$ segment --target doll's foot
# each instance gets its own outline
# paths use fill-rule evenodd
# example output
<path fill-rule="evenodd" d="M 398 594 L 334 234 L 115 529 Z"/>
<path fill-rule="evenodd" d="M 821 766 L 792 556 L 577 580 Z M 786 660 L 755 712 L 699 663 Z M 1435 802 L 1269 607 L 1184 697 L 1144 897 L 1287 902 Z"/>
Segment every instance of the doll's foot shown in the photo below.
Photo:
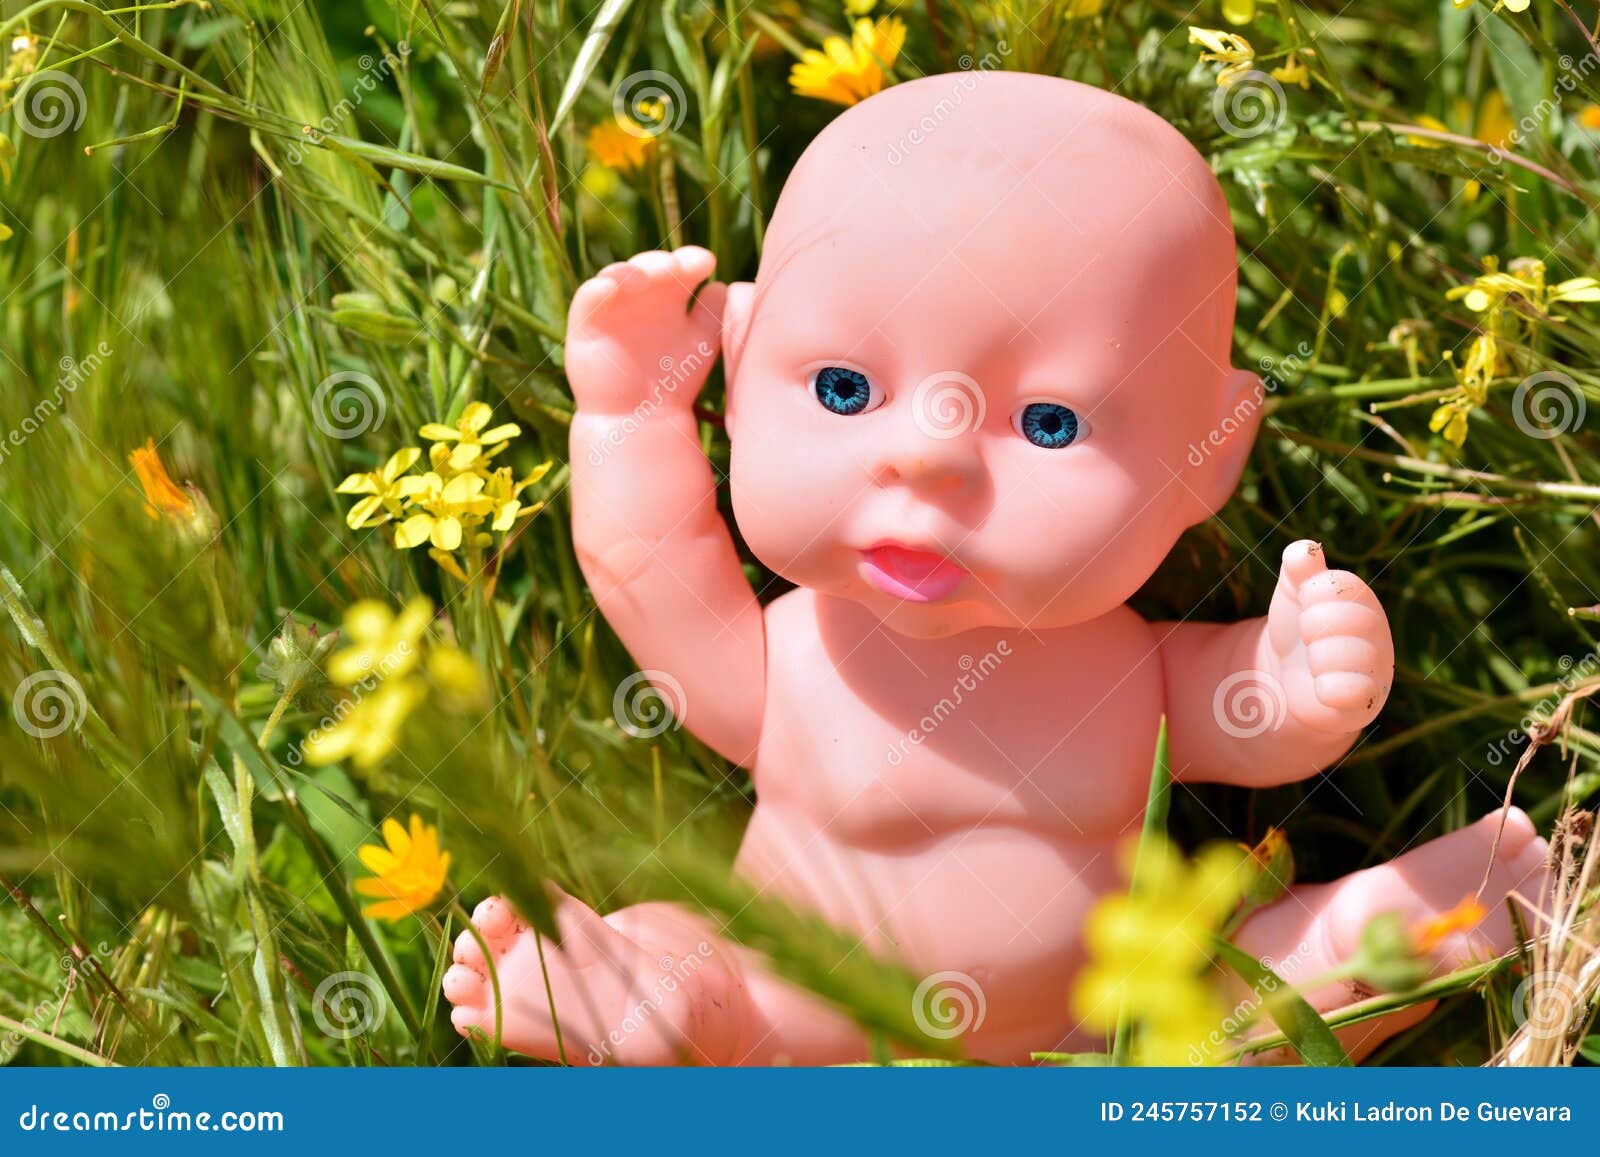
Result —
<path fill-rule="evenodd" d="M 1249 920 L 1236 940 L 1291 985 L 1301 985 L 1344 964 L 1359 953 L 1364 931 L 1375 917 L 1397 913 L 1414 939 L 1430 953 L 1437 974 L 1502 954 L 1515 946 L 1518 936 L 1506 907 L 1509 898 L 1530 932 L 1538 933 L 1547 906 L 1550 881 L 1547 846 L 1524 811 L 1514 808 L 1492 812 L 1470 826 L 1431 841 L 1393 860 L 1327 884 L 1302 886 Z M 1434 1007 L 1430 1001 L 1336 1031 L 1351 1058 L 1360 1060 L 1386 1039 L 1422 1020 Z M 1377 995 L 1373 988 L 1357 978 L 1304 994 L 1315 1007 L 1325 1012 Z M 1296 1058 L 1286 1049 L 1254 1057 L 1254 1063 L 1293 1063 Z M 1483 906 L 1482 920 L 1477 919 L 1469 899 Z"/>
<path fill-rule="evenodd" d="M 1355 874 L 1328 887 L 1333 889 L 1325 916 L 1328 944 L 1340 960 L 1355 954 L 1369 920 L 1383 912 L 1396 912 L 1433 955 L 1439 972 L 1504 953 L 1514 947 L 1517 934 L 1506 904 L 1509 898 L 1530 930 L 1537 930 L 1549 889 L 1548 847 L 1524 811 L 1514 807 L 1489 813 L 1468 827 L 1428 842 L 1390 862 Z M 1468 901 L 1475 901 L 1484 911 L 1480 921 Z"/>
<path fill-rule="evenodd" d="M 682 943 L 688 917 L 675 919 L 666 905 L 643 905 L 612 915 L 624 932 L 578 901 L 563 894 L 555 910 L 562 946 L 540 936 L 516 917 L 509 903 L 497 897 L 482 902 L 474 911 L 473 922 L 492 956 L 500 995 L 499 1033 L 502 1045 L 521 1054 L 578 1065 L 716 1063 L 725 1032 L 706 1015 L 719 1012 L 712 998 L 723 974 L 712 944 L 701 938 L 684 952 L 657 947 L 635 938 L 639 933 Z M 454 1006 L 452 1022 L 464 1036 L 478 1032 L 493 1040 L 497 1027 L 494 987 L 479 940 L 468 930 L 457 939 L 453 966 L 444 977 L 444 993 Z"/>

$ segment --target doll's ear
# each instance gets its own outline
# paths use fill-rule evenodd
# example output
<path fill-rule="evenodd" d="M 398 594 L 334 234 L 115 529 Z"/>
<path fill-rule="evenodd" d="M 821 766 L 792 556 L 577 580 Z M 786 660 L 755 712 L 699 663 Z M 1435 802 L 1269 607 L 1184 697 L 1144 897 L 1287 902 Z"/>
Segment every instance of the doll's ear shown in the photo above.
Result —
<path fill-rule="evenodd" d="M 728 285 L 722 316 L 722 348 L 725 380 L 732 384 L 736 376 L 738 364 L 747 338 L 754 305 L 755 285 L 751 282 L 735 282 Z"/>
<path fill-rule="evenodd" d="M 1221 404 L 1210 430 L 1190 445 L 1185 463 L 1195 480 L 1188 485 L 1195 502 L 1192 523 L 1201 522 L 1218 512 L 1233 494 L 1248 458 L 1258 430 L 1266 398 L 1265 388 L 1260 378 L 1253 372 L 1235 369 L 1231 371 L 1218 395 Z"/>

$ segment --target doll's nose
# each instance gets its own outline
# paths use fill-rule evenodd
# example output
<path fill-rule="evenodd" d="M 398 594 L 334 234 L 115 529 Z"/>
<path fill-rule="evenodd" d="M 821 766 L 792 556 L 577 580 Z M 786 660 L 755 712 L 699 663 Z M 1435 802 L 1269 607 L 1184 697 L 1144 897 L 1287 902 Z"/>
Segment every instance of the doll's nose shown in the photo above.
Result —
<path fill-rule="evenodd" d="M 967 488 L 976 483 L 983 469 L 976 429 L 933 425 L 910 414 L 878 445 L 876 478 L 880 485 L 905 484 L 941 490 Z"/>

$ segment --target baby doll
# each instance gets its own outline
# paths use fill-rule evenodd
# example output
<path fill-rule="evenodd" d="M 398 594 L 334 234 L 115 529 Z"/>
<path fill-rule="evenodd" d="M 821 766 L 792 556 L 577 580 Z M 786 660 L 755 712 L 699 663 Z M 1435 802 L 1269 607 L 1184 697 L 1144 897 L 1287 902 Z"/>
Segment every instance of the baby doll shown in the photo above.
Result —
<path fill-rule="evenodd" d="M 803 153 L 776 206 L 755 283 L 708 284 L 716 258 L 701 248 L 648 253 L 606 268 L 578 291 L 570 312 L 566 364 L 578 407 L 571 428 L 573 522 L 577 553 L 600 608 L 642 668 L 679 690 L 683 726 L 752 775 L 757 801 L 735 868 L 765 893 L 814 912 L 923 975 L 960 974 L 980 989 L 986 1013 L 960 1043 L 969 1057 L 1024 1063 L 1032 1050 L 1104 1047 L 1069 1011 L 1083 918 L 1100 894 L 1123 886 L 1114 848 L 1139 830 L 1160 716 L 1167 715 L 1175 779 L 1265 787 L 1306 779 L 1335 764 L 1379 713 L 1392 681 L 1393 651 L 1384 611 L 1361 578 L 1328 568 L 1318 543 L 1289 546 L 1267 617 L 1234 624 L 1150 623 L 1125 606 L 1186 528 L 1215 514 L 1234 489 L 1253 439 L 1263 393 L 1254 374 L 1230 367 L 1237 262 L 1228 204 L 1204 160 L 1174 128 L 1138 105 L 1090 86 L 1035 75 L 966 73 L 905 82 L 842 114 Z M 573 1063 L 829 1063 L 864 1059 L 869 1045 L 849 1019 L 773 975 L 759 956 L 718 937 L 710 920 L 668 904 L 642 904 L 602 916 L 560 896 L 561 947 L 539 945 L 502 900 L 486 900 L 473 917 L 499 970 L 504 1044 L 534 1057 L 558 1058 L 552 1002 Z M 1419 920 L 1453 907 L 1488 875 L 1485 922 L 1442 945 L 1441 966 L 1511 946 L 1505 896 L 1537 893 L 1547 850 L 1526 817 L 1513 809 L 1334 883 L 1300 886 L 1246 923 L 1237 941 L 1296 982 L 1346 959 L 1370 917 L 1392 910 Z M 719 350 L 725 364 L 733 514 L 753 554 L 797 587 L 763 607 L 749 586 L 723 519 L 692 404 Z M 479 944 L 463 934 L 444 985 L 459 1030 L 495 1033 L 497 1012 Z M 1355 1056 L 1424 1015 L 1418 1007 L 1340 1032 Z M 1351 1001 L 1349 988 L 1313 994 L 1323 1009 Z M 1262 710 L 1237 717 L 1241 695 Z"/>

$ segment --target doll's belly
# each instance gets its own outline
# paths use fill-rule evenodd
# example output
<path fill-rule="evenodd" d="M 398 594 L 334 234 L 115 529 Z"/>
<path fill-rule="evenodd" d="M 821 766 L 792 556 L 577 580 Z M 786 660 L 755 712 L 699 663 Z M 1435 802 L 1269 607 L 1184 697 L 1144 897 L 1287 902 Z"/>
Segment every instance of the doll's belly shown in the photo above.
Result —
<path fill-rule="evenodd" d="M 885 851 L 855 849 L 810 823 L 806 816 L 757 805 L 739 857 L 739 871 L 773 895 L 823 916 L 834 926 L 859 936 L 877 953 L 901 959 L 919 978 L 952 972 L 949 983 L 982 991 L 985 1027 L 973 1043 L 1022 1031 L 1034 1048 L 1052 1049 L 1073 1026 L 1067 1010 L 1071 980 L 1082 960 L 1081 931 L 1085 915 L 1100 893 L 1120 887 L 1113 841 L 1068 841 L 1009 826 L 981 826 Z"/>

